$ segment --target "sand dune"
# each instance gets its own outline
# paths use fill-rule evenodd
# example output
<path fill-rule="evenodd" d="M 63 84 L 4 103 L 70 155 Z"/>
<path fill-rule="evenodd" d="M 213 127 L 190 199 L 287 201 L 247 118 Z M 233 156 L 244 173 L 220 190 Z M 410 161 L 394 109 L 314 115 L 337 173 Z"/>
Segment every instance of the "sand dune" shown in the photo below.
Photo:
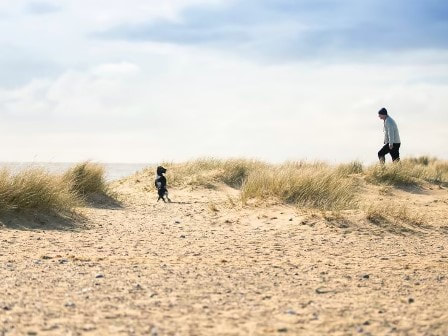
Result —
<path fill-rule="evenodd" d="M 98 199 L 92 207 L 80 209 L 82 215 L 76 223 L 39 215 L 19 219 L 12 217 L 2 219 L 3 227 L 0 232 L 0 335 L 299 335 L 448 335 L 448 194 L 446 189 L 428 185 L 418 190 L 392 190 L 387 193 L 374 186 L 366 187 L 364 197 L 373 201 L 403 203 L 425 220 L 408 223 L 397 221 L 369 222 L 362 210 L 323 214 L 272 202 L 252 203 L 243 207 L 238 202 L 238 191 L 221 185 L 216 189 L 171 189 L 172 204 L 156 203 L 156 193 L 145 185 L 131 178 L 113 185 L 113 190 L 121 195 L 122 205 Z"/>

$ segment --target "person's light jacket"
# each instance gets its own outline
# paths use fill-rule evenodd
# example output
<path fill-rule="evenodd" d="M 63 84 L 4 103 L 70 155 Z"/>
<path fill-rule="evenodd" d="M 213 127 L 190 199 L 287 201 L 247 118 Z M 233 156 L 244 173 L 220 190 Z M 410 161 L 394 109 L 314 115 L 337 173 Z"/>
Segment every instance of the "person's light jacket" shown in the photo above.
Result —
<path fill-rule="evenodd" d="M 385 119 L 384 124 L 384 144 L 388 144 L 401 143 L 398 128 L 396 122 L 389 116 Z"/>

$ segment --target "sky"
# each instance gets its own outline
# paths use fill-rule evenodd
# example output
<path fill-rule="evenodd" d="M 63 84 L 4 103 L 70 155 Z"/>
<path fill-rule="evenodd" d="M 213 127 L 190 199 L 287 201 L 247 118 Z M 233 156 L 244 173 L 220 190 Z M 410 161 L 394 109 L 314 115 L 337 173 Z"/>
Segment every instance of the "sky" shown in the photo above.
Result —
<path fill-rule="evenodd" d="M 377 153 L 383 143 L 383 126 L 377 115 L 379 109 L 385 106 L 398 125 L 402 142 L 401 157 L 425 155 L 448 159 L 448 2 L 444 0 L 169 0 L 41 0 L 0 0 L 0 141 L 3 145 L 0 154 L 0 161 L 41 162 L 73 162 L 88 160 L 103 162 L 154 163 L 162 161 L 180 161 L 202 157 L 244 157 L 276 162 L 291 160 L 319 160 L 334 162 L 358 160 L 368 163 L 377 161 Z"/>

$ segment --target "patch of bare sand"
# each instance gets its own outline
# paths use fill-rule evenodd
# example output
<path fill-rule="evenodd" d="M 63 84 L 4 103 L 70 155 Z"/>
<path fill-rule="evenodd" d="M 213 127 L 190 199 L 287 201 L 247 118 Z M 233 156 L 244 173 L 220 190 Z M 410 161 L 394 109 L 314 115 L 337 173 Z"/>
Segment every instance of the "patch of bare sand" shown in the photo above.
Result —
<path fill-rule="evenodd" d="M 137 183 L 116 183 L 115 191 L 123 195 L 123 206 L 94 206 L 81 210 L 88 221 L 81 226 L 37 224 L 21 226 L 4 218 L 0 236 L 0 335 L 281 335 L 448 335 L 448 222 L 448 194 L 446 190 L 425 188 L 419 191 L 367 189 L 365 197 L 373 201 L 400 200 L 425 215 L 425 225 L 408 227 L 402 223 L 369 223 L 361 212 L 348 212 L 342 215 L 315 214 L 279 204 L 239 206 L 237 191 L 223 187 L 213 190 L 172 190 L 171 196 L 174 202 L 170 204 L 156 203 L 156 193 Z"/>

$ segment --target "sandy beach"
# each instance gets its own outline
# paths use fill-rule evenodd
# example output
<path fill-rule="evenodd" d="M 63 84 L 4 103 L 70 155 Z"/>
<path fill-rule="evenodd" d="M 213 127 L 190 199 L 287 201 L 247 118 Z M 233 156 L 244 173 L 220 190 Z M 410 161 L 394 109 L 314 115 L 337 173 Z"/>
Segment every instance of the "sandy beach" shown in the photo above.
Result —
<path fill-rule="evenodd" d="M 394 200 L 407 205 L 424 219 L 424 224 L 388 223 L 371 223 L 360 210 L 327 215 L 273 202 L 255 202 L 243 207 L 238 201 L 238 191 L 224 185 L 215 189 L 187 188 L 170 190 L 173 204 L 156 203 L 156 192 L 147 183 L 131 178 L 113 184 L 112 189 L 119 197 L 120 203 L 98 198 L 90 207 L 80 209 L 81 216 L 74 222 L 39 215 L 24 217 L 3 217 L 0 233 L 0 335 L 300 335 L 448 335 L 448 194 L 445 188 L 428 185 L 418 190 L 390 190 L 386 195 L 377 186 L 369 186 L 363 197 L 388 202 Z"/>

